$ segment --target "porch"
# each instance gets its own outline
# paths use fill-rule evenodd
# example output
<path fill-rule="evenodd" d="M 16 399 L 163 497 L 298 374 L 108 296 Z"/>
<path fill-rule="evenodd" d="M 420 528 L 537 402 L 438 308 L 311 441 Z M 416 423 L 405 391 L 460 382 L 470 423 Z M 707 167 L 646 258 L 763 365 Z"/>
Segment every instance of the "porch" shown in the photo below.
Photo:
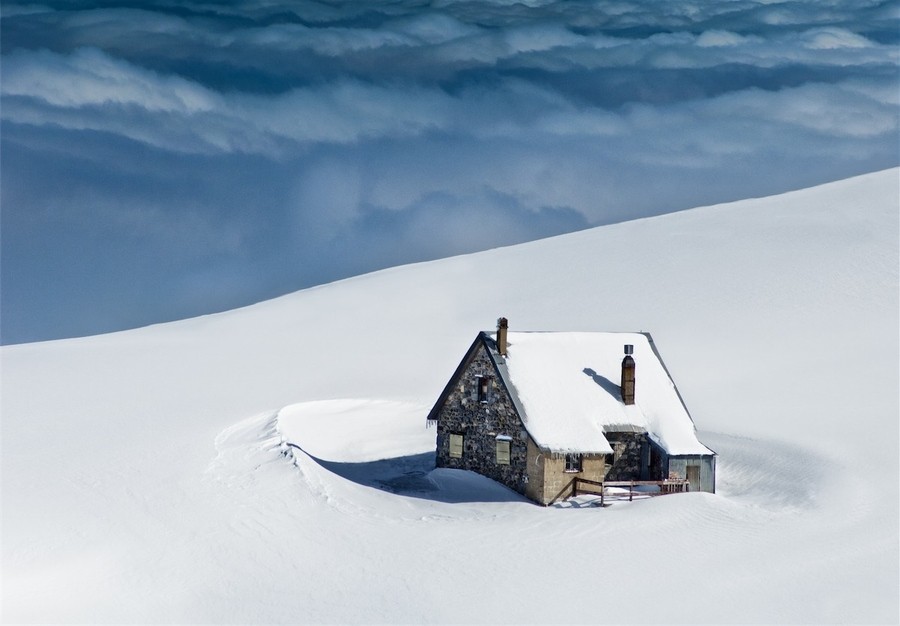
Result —
<path fill-rule="evenodd" d="M 612 481 L 597 481 L 576 477 L 571 482 L 569 487 L 555 497 L 551 504 L 563 500 L 581 495 L 594 495 L 600 497 L 599 506 L 605 506 L 607 500 L 625 500 L 632 501 L 636 498 L 640 499 L 675 493 L 681 493 L 690 491 L 690 482 L 686 479 L 668 479 L 656 481 L 644 480 Z"/>

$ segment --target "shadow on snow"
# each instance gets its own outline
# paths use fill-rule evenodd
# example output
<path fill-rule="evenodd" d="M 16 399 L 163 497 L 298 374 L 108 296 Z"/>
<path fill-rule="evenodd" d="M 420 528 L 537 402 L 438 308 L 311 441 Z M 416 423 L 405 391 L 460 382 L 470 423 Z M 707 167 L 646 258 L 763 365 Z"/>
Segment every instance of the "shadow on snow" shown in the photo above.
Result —
<path fill-rule="evenodd" d="M 435 452 L 430 452 L 365 462 L 345 462 L 324 460 L 307 453 L 298 446 L 291 444 L 325 469 L 345 479 L 361 485 L 404 496 L 448 503 L 502 502 L 522 502 L 527 501 L 523 496 L 488 478 L 469 471 L 435 467 Z"/>

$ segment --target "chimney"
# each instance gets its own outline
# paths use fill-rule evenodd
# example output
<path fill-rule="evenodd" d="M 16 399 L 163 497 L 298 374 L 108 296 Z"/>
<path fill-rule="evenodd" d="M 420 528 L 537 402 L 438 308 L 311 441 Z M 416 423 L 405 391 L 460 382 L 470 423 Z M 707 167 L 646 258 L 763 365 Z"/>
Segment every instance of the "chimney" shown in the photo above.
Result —
<path fill-rule="evenodd" d="M 633 345 L 627 343 L 624 347 L 625 356 L 622 362 L 621 383 L 621 392 L 622 400 L 625 405 L 633 405 L 635 401 L 635 362 L 632 356 L 633 352 Z"/>
<path fill-rule="evenodd" d="M 505 356 L 507 355 L 507 340 L 508 320 L 504 317 L 500 317 L 497 321 L 497 336 L 496 340 L 497 350 L 500 355 Z"/>

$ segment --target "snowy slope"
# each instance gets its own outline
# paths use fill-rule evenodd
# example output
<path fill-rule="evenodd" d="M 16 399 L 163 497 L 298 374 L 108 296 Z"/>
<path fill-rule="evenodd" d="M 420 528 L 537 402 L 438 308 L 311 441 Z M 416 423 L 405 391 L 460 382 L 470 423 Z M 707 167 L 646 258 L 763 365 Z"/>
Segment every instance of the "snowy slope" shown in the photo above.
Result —
<path fill-rule="evenodd" d="M 2 619 L 7 622 L 735 622 L 894 622 L 898 620 L 898 169 L 785 195 L 688 211 L 430 263 L 396 268 L 304 291 L 233 312 L 104 336 L 2 348 Z M 700 438 L 719 453 L 718 494 L 686 494 L 600 508 L 539 508 L 492 483 L 464 473 L 427 470 L 434 433 L 424 429 L 425 415 L 475 334 L 504 314 L 513 329 L 651 331 L 700 431 Z"/>

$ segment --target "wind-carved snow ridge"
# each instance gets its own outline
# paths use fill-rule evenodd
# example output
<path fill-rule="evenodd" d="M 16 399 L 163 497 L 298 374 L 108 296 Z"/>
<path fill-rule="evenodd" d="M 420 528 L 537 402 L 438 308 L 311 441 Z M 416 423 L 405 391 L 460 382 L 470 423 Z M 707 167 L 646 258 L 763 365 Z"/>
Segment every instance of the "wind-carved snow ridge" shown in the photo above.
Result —
<path fill-rule="evenodd" d="M 284 498 L 299 498 L 308 504 L 324 504 L 344 514 L 389 519 L 395 519 L 385 514 L 381 500 L 391 492 L 414 489 L 417 481 L 424 490 L 435 490 L 436 486 L 427 475 L 434 463 L 417 454 L 397 459 L 381 458 L 371 461 L 355 461 L 366 458 L 391 456 L 383 446 L 404 439 L 396 427 L 384 428 L 380 417 L 402 413 L 418 416 L 422 407 L 378 400 L 339 400 L 303 403 L 254 415 L 223 430 L 215 439 L 216 456 L 206 473 L 229 488 L 243 488 L 255 485 L 260 491 L 274 495 L 278 489 L 285 489 Z M 367 449 L 360 450 L 366 421 L 381 429 L 381 439 L 371 438 Z M 371 470 L 380 467 L 399 483 L 392 488 L 389 481 L 380 482 L 385 476 Z M 292 441 L 281 432 L 282 424 L 291 434 Z M 293 479 L 283 481 L 287 466 Z M 347 418 L 357 427 L 349 428 Z M 324 453 L 328 460 L 315 456 Z"/>
<path fill-rule="evenodd" d="M 310 491 L 331 506 L 343 512 L 385 518 L 382 498 L 403 490 L 433 491 L 436 487 L 427 475 L 433 467 L 433 457 L 427 453 L 409 454 L 410 448 L 433 449 L 433 433 L 427 433 L 422 444 L 422 406 L 387 400 L 341 399 L 307 402 L 283 407 L 276 415 L 275 426 L 286 448 L 286 452 Z"/>
<path fill-rule="evenodd" d="M 383 519 L 415 521 L 480 519 L 494 517 L 497 513 L 495 505 L 514 503 L 530 507 L 522 496 L 487 478 L 470 472 L 434 468 L 434 431 L 425 427 L 424 419 L 428 409 L 420 404 L 384 399 L 339 399 L 301 403 L 283 408 L 278 414 L 277 427 L 290 451 L 293 460 L 310 489 L 340 510 Z M 408 502 L 401 515 L 390 504 L 399 499 Z M 445 505 L 472 505 L 454 507 L 452 513 L 442 509 Z"/>
<path fill-rule="evenodd" d="M 434 468 L 433 435 L 421 422 L 422 406 L 393 401 L 372 399 L 342 399 L 300 403 L 283 408 L 274 415 L 274 427 L 279 435 L 272 436 L 273 423 L 267 423 L 259 437 L 277 439 L 282 447 L 282 454 L 291 459 L 310 491 L 333 506 L 344 511 L 383 517 L 387 506 L 383 499 L 398 496 L 439 503 L 525 502 L 523 498 L 500 485 L 470 472 Z M 801 514 L 818 506 L 817 496 L 825 487 L 828 471 L 840 464 L 798 446 L 782 442 L 710 433 L 706 435 L 719 453 L 717 496 L 725 515 L 747 507 L 766 517 Z M 591 504 L 592 498 L 586 496 L 575 500 L 562 502 L 556 508 L 577 508 Z"/>
<path fill-rule="evenodd" d="M 241 421 L 223 430 L 215 439 L 215 447 L 217 455 L 207 468 L 207 472 L 226 482 L 258 471 L 266 465 L 290 456 L 290 450 L 277 428 L 278 411 L 266 411 Z"/>
<path fill-rule="evenodd" d="M 300 403 L 254 415 L 223 430 L 215 439 L 216 456 L 207 471 L 230 487 L 249 483 L 273 464 L 290 463 L 310 496 L 345 513 L 385 517 L 379 502 L 386 497 L 398 496 L 445 503 L 522 501 L 521 497 L 498 484 L 468 472 L 435 469 L 433 459 L 433 434 L 421 424 L 422 406 L 379 399 L 342 399 Z M 789 443 L 710 433 L 704 436 L 719 453 L 717 495 L 740 507 L 746 506 L 771 515 L 796 514 L 817 506 L 817 495 L 824 487 L 827 470 L 840 467 L 838 462 Z M 556 508 L 578 508 L 580 500 Z"/>
<path fill-rule="evenodd" d="M 269 469 L 283 468 L 288 463 L 296 468 L 310 492 L 328 501 L 332 500 L 326 482 L 315 479 L 315 473 L 305 468 L 307 455 L 299 446 L 289 443 L 279 431 L 278 424 L 280 411 L 266 411 L 241 421 L 225 429 L 215 439 L 216 457 L 210 464 L 206 472 L 230 487 L 239 487 L 253 481 L 255 476 Z"/>

